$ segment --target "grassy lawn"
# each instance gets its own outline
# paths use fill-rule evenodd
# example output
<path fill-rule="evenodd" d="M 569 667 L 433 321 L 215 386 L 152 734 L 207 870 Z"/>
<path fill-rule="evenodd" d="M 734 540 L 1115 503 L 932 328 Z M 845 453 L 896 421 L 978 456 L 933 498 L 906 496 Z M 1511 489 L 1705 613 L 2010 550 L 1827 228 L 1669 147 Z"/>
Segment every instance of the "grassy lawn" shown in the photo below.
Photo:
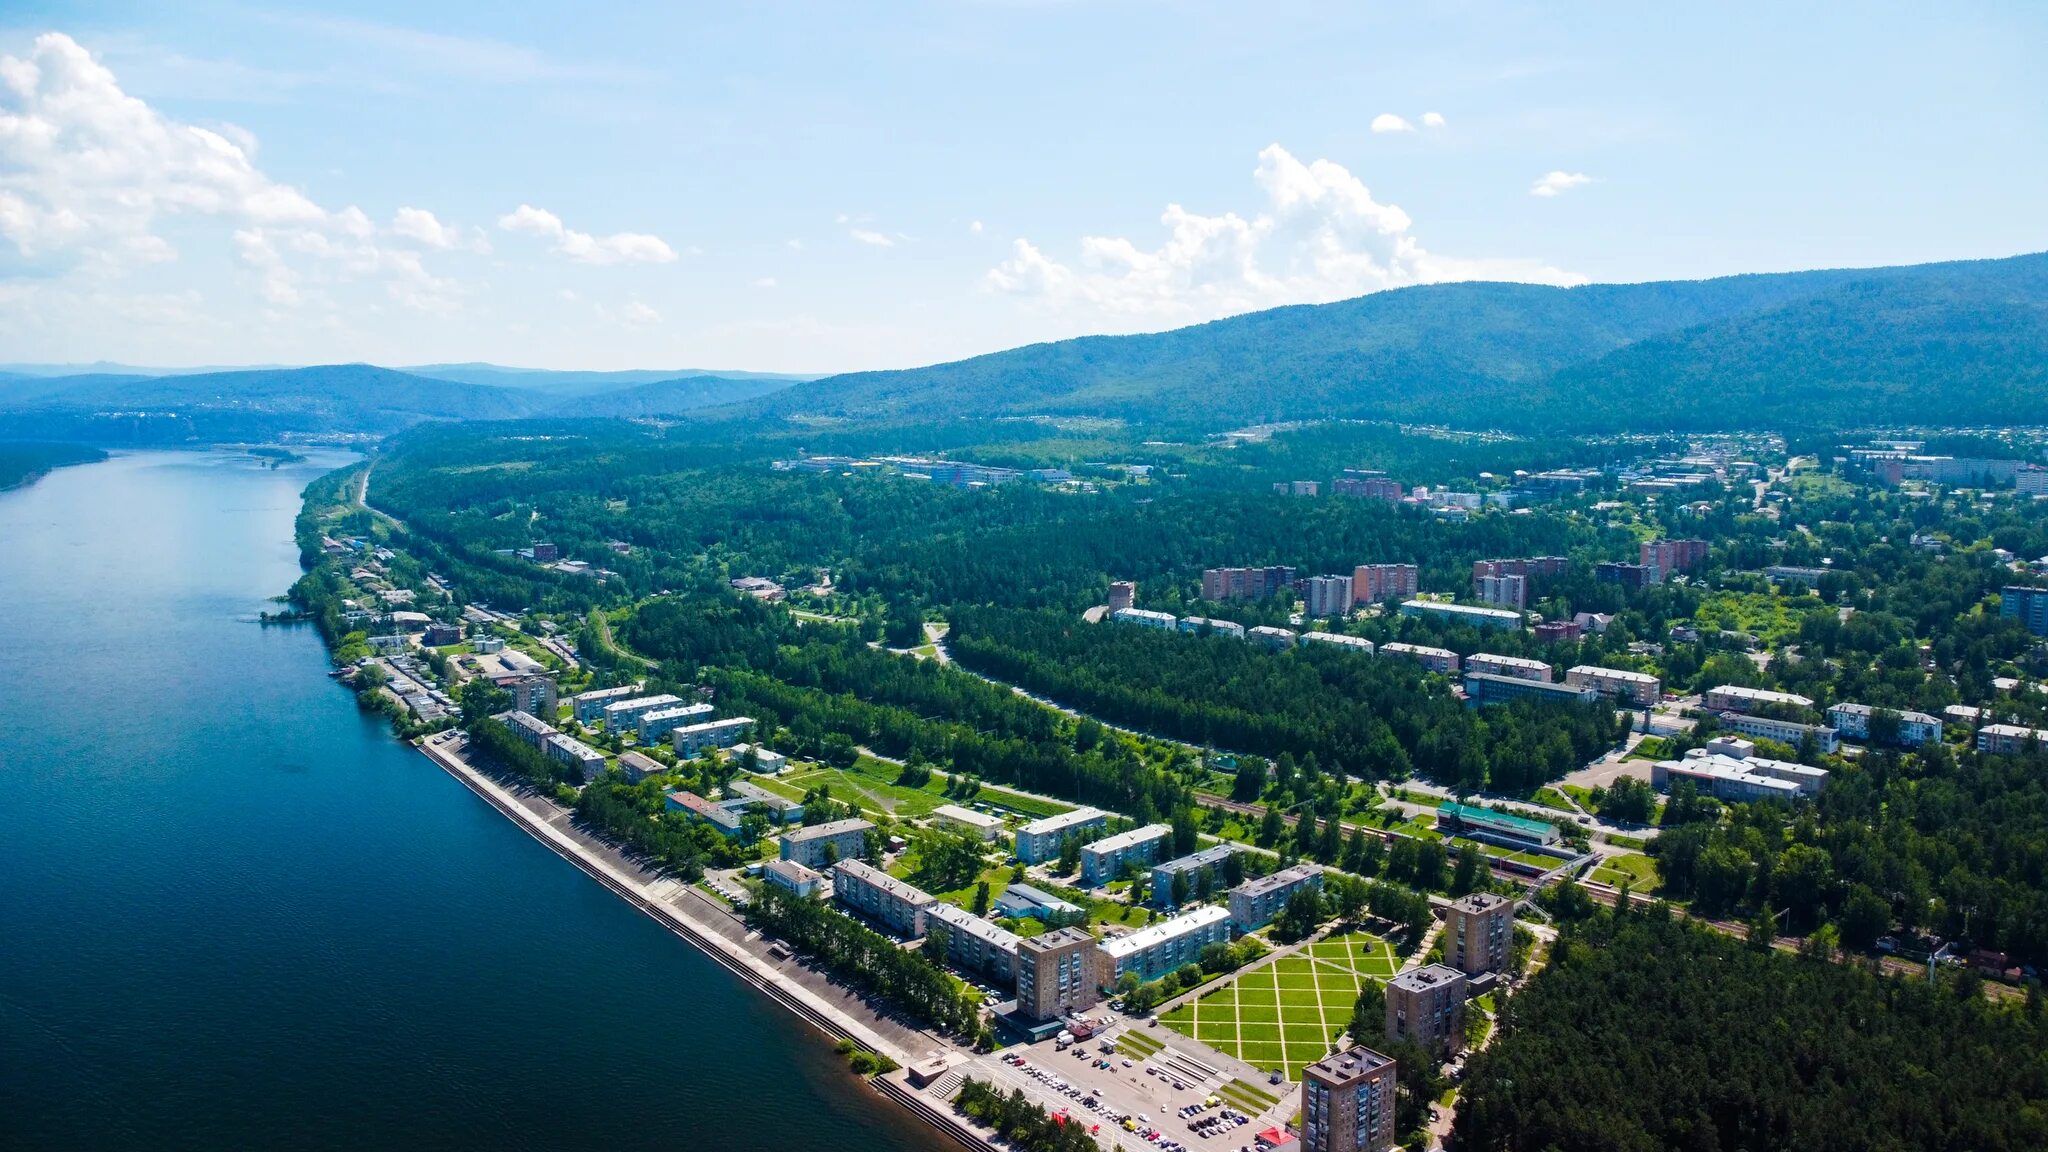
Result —
<path fill-rule="evenodd" d="M 1336 1036 L 1347 1027 L 1359 989 L 1366 980 L 1387 980 L 1398 966 L 1389 944 L 1369 933 L 1357 932 L 1322 941 L 1246 974 L 1161 1017 L 1161 1023 L 1261 1069 L 1278 1070 L 1295 1080 L 1303 1067 L 1327 1055 Z"/>
<path fill-rule="evenodd" d="M 1566 797 L 1555 790 L 1546 786 L 1537 790 L 1531 797 L 1532 802 L 1557 811 L 1572 814 L 1576 811 Z"/>
<path fill-rule="evenodd" d="M 1631 853 L 1605 858 L 1592 872 L 1592 879 L 1618 887 L 1625 880 L 1630 881 L 1635 892 L 1648 893 L 1657 886 L 1659 879 L 1653 860 L 1647 856 Z"/>

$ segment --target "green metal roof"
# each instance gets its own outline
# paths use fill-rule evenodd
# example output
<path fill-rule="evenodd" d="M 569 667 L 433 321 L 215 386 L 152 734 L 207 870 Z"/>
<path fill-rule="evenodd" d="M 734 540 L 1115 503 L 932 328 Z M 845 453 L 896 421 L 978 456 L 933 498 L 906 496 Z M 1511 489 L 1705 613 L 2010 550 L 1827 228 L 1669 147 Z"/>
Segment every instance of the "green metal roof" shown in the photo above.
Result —
<path fill-rule="evenodd" d="M 1555 826 L 1546 822 L 1452 802 L 1446 801 L 1439 806 L 1439 817 L 1452 816 L 1461 820 L 1504 827 L 1525 836 L 1539 839 L 1555 833 Z"/>

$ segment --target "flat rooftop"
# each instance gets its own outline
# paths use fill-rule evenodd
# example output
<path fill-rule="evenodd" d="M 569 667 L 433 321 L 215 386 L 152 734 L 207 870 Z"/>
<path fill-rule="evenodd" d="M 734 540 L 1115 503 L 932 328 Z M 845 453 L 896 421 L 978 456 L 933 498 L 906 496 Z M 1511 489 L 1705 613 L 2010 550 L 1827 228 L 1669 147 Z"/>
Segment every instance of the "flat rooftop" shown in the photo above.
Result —
<path fill-rule="evenodd" d="M 1467 979 L 1462 972 L 1443 964 L 1438 963 L 1400 973 L 1389 982 L 1390 986 L 1408 991 L 1427 991 L 1452 982 L 1462 983 Z"/>
<path fill-rule="evenodd" d="M 1227 909 L 1214 905 L 1207 905 L 1175 917 L 1149 925 L 1134 932 L 1103 942 L 1100 947 L 1108 955 L 1115 959 L 1125 958 L 1194 931 L 1227 921 L 1230 915 Z"/>
<path fill-rule="evenodd" d="M 1307 1067 L 1304 1072 L 1304 1077 L 1312 1073 L 1323 1079 L 1340 1082 L 1373 1072 L 1392 1063 L 1390 1058 L 1364 1047 L 1357 1047 L 1348 1051 L 1337 1053 Z"/>
<path fill-rule="evenodd" d="M 784 839 L 796 842 L 806 842 L 814 839 L 827 838 L 856 831 L 865 831 L 874 827 L 872 823 L 863 819 L 850 818 L 802 828 L 786 834 Z"/>

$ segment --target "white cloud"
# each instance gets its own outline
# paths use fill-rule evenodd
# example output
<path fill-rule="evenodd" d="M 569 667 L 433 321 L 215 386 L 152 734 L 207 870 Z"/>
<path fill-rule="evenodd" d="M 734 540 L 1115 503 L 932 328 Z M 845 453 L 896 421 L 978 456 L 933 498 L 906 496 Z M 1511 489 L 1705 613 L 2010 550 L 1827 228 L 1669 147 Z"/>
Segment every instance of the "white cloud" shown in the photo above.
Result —
<path fill-rule="evenodd" d="M 791 238 L 786 241 L 786 246 L 793 251 L 801 251 L 804 246 L 802 240 L 797 238 Z"/>
<path fill-rule="evenodd" d="M 1414 126 L 1401 116 L 1391 113 L 1382 113 L 1375 116 L 1370 123 L 1370 130 L 1377 134 L 1414 132 Z"/>
<path fill-rule="evenodd" d="M 504 230 L 553 240 L 553 250 L 577 262 L 598 265 L 613 265 L 625 263 L 670 263 L 677 259 L 675 251 L 658 236 L 642 233 L 621 232 L 602 237 L 570 229 L 554 213 L 522 203 L 518 209 L 499 218 L 498 225 Z"/>
<path fill-rule="evenodd" d="M 428 274 L 416 252 L 383 248 L 371 217 L 354 206 L 327 211 L 301 190 L 272 179 L 255 164 L 256 139 L 238 126 L 201 127 L 174 120 L 124 91 L 113 72 L 69 36 L 51 32 L 37 37 L 27 57 L 0 56 L 0 239 L 14 248 L 11 256 L 0 246 L 0 268 L 17 267 L 47 280 L 77 276 L 104 282 L 143 264 L 175 261 L 179 254 L 157 229 L 173 217 L 212 220 L 227 227 L 218 235 L 255 276 L 256 291 L 274 307 L 296 307 L 326 285 L 357 276 L 382 280 L 392 297 L 411 306 L 441 310 L 460 292 L 453 283 Z"/>
<path fill-rule="evenodd" d="M 661 314 L 653 308 L 638 300 L 632 300 L 622 309 L 622 321 L 629 326 L 644 326 L 660 323 Z"/>
<path fill-rule="evenodd" d="M 893 247 L 895 243 L 894 239 L 883 233 L 869 229 L 859 228 L 854 228 L 849 230 L 850 237 L 864 244 L 881 247 Z"/>
<path fill-rule="evenodd" d="M 758 289 L 771 289 L 777 287 L 778 283 L 777 278 L 770 276 L 762 276 L 751 281 L 751 286 Z"/>
<path fill-rule="evenodd" d="M 977 220 L 972 220 L 969 225 L 969 231 L 974 234 L 981 234 L 984 229 L 983 221 Z"/>
<path fill-rule="evenodd" d="M 1559 170 L 1553 170 L 1533 182 L 1529 190 L 1530 195 L 1541 197 L 1554 197 L 1572 188 L 1591 183 L 1593 178 L 1582 173 L 1570 173 Z"/>
<path fill-rule="evenodd" d="M 433 213 L 428 210 L 402 206 L 395 215 L 391 228 L 392 234 L 417 241 L 430 247 L 445 249 L 457 248 L 461 245 L 461 235 L 458 229 L 442 224 Z"/>
<path fill-rule="evenodd" d="M 1232 213 L 1207 217 L 1170 203 L 1161 217 L 1169 235 L 1151 251 L 1126 238 L 1084 236 L 1074 265 L 1052 258 L 1027 239 L 1016 240 L 1011 258 L 987 272 L 983 283 L 990 289 L 1039 299 L 1052 307 L 1082 312 L 1105 328 L 1126 328 L 1158 322 L 1189 323 L 1285 304 L 1326 302 L 1395 287 L 1443 281 L 1489 279 L 1568 285 L 1586 282 L 1585 278 L 1539 262 L 1510 258 L 1447 257 L 1425 250 L 1411 232 L 1412 219 L 1400 207 L 1375 200 L 1367 186 L 1340 165 L 1322 159 L 1305 165 L 1276 143 L 1262 151 L 1253 175 L 1266 200 L 1261 210 L 1248 218 Z"/>
<path fill-rule="evenodd" d="M 1430 111 L 1423 114 L 1420 122 L 1427 128 L 1443 128 L 1446 124 L 1445 118 L 1438 112 Z"/>

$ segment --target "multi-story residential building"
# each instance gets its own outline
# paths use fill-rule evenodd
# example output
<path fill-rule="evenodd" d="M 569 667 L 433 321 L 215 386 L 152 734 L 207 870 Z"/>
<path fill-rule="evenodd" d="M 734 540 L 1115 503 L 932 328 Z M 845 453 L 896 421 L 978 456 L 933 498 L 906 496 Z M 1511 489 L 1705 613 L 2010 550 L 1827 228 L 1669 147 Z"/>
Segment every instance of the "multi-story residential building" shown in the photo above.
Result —
<path fill-rule="evenodd" d="M 1204 632 L 1243 640 L 1246 633 L 1242 625 L 1232 621 L 1194 616 L 1179 618 L 1176 625 L 1179 632 L 1195 634 Z"/>
<path fill-rule="evenodd" d="M 1548 683 L 1554 679 L 1552 666 L 1548 662 L 1526 658 L 1479 652 L 1465 658 L 1464 667 L 1466 671 Z"/>
<path fill-rule="evenodd" d="M 1000 817 L 952 804 L 945 804 L 932 809 L 931 818 L 938 825 L 966 833 L 986 842 L 991 842 L 998 838 L 1002 832 L 1004 824 Z"/>
<path fill-rule="evenodd" d="M 1747 712 L 1760 705 L 1780 705 L 1809 710 L 1814 706 L 1811 699 L 1797 694 L 1733 685 L 1722 685 L 1708 690 L 1703 694 L 1702 703 L 1709 708 L 1732 712 Z"/>
<path fill-rule="evenodd" d="M 1203 946 L 1230 940 L 1231 914 L 1222 907 L 1206 905 L 1103 942 L 1100 947 L 1107 959 L 1109 983 L 1133 971 L 1143 981 L 1149 981 L 1198 960 Z"/>
<path fill-rule="evenodd" d="M 1247 630 L 1246 638 L 1278 652 L 1297 646 L 1299 640 L 1298 634 L 1291 630 L 1274 626 L 1255 626 Z"/>
<path fill-rule="evenodd" d="M 781 888 L 799 897 L 808 898 L 817 893 L 824 878 L 816 871 L 794 862 L 777 859 L 762 865 L 762 876 L 764 883 Z"/>
<path fill-rule="evenodd" d="M 947 957 L 955 966 L 984 974 L 997 984 L 1014 984 L 1020 936 L 992 922 L 953 905 L 941 902 L 930 905 L 925 914 L 927 935 L 941 931 L 945 932 Z"/>
<path fill-rule="evenodd" d="M 1170 911 L 1177 906 L 1173 897 L 1175 877 L 1186 876 L 1188 899 L 1200 899 L 1205 881 L 1213 892 L 1216 886 L 1216 870 L 1239 851 L 1236 845 L 1224 843 L 1154 865 L 1151 876 L 1151 893 L 1153 905 Z"/>
<path fill-rule="evenodd" d="M 1321 631 L 1308 631 L 1301 634 L 1300 640 L 1303 645 L 1312 644 L 1324 644 L 1342 647 L 1357 651 L 1369 656 L 1374 654 L 1375 648 L 1372 642 L 1361 637 Z"/>
<path fill-rule="evenodd" d="M 663 774 L 669 770 L 659 762 L 637 751 L 628 750 L 621 753 L 618 759 L 618 765 L 632 783 L 639 783 L 653 776 Z"/>
<path fill-rule="evenodd" d="M 1412 660 L 1423 665 L 1429 671 L 1445 675 L 1454 675 L 1459 671 L 1460 659 L 1456 653 L 1447 649 L 1411 644 L 1395 641 L 1381 645 L 1379 651 L 1382 655 Z"/>
<path fill-rule="evenodd" d="M 867 820 L 852 818 L 804 827 L 786 834 L 780 840 L 780 858 L 797 862 L 814 869 L 821 869 L 842 860 L 860 860 L 866 855 L 866 834 L 875 827 Z"/>
<path fill-rule="evenodd" d="M 556 717 L 558 708 L 557 685 L 550 675 L 517 675 L 492 678 L 494 685 L 512 695 L 514 711 L 523 711 L 550 722 Z"/>
<path fill-rule="evenodd" d="M 1268 598 L 1293 585 L 1296 570 L 1289 565 L 1245 568 L 1217 568 L 1204 570 L 1201 599 L 1220 602 L 1224 601 Z"/>
<path fill-rule="evenodd" d="M 1405 496 L 1401 485 L 1387 477 L 1385 473 L 1373 470 L 1345 469 L 1343 475 L 1332 481 L 1332 495 L 1377 499 L 1396 504 Z"/>
<path fill-rule="evenodd" d="M 1396 1062 L 1366 1047 L 1355 1047 L 1307 1066 L 1302 1073 L 1300 1152 L 1380 1152 L 1393 1146 L 1396 1134 Z"/>
<path fill-rule="evenodd" d="M 1440 1055 L 1463 1046 L 1464 1004 L 1470 984 L 1465 974 L 1444 964 L 1430 965 L 1400 973 L 1385 985 L 1386 1010 L 1385 1033 L 1389 1041 L 1411 1040 Z"/>
<path fill-rule="evenodd" d="M 1567 558 L 1560 556 L 1481 560 L 1474 562 L 1473 577 L 1475 592 L 1481 579 L 1488 576 L 1520 576 L 1531 579 L 1552 579 L 1565 575 L 1568 568 Z"/>
<path fill-rule="evenodd" d="M 1306 582 L 1306 611 L 1309 616 L 1319 618 L 1341 617 L 1349 613 L 1353 606 L 1353 578 L 1341 575 L 1311 576 Z"/>
<path fill-rule="evenodd" d="M 1602 694 L 1624 700 L 1639 708 L 1651 707 L 1661 700 L 1661 682 L 1657 677 L 1644 673 L 1621 669 L 1613 669 L 1590 665 L 1580 665 L 1567 670 L 1565 682 L 1569 686 L 1591 688 Z"/>
<path fill-rule="evenodd" d="M 1656 581 L 1655 570 L 1647 565 L 1615 562 L 1600 562 L 1595 565 L 1594 574 L 1596 581 L 1614 583 L 1629 589 L 1640 589 Z"/>
<path fill-rule="evenodd" d="M 1482 604 L 1519 610 L 1526 608 L 1528 597 L 1528 578 L 1520 575 L 1489 575 L 1474 579 L 1474 598 Z"/>
<path fill-rule="evenodd" d="M 1016 993 L 1020 1011 L 1032 1020 L 1047 1020 L 1085 1011 L 1100 1002 L 1107 969 L 1094 937 L 1078 927 L 1065 927 L 1020 940 L 1017 946 Z"/>
<path fill-rule="evenodd" d="M 1153 824 L 1098 839 L 1081 848 L 1081 874 L 1084 885 L 1102 885 L 1118 878 L 1125 865 L 1148 869 L 1171 842 L 1172 826 L 1165 824 Z"/>
<path fill-rule="evenodd" d="M 637 737 L 640 743 L 644 745 L 668 738 L 675 729 L 708 720 L 715 709 L 708 703 L 697 703 L 670 707 L 664 707 L 643 713 L 638 720 Z"/>
<path fill-rule="evenodd" d="M 1468 670 L 1464 677 L 1464 691 L 1469 704 L 1481 707 L 1526 698 L 1561 703 L 1589 703 L 1599 698 L 1599 693 L 1591 688 L 1518 678 Z"/>
<path fill-rule="evenodd" d="M 1115 622 L 1135 625 L 1169 631 L 1174 630 L 1178 624 L 1178 618 L 1170 613 L 1134 608 L 1124 608 L 1112 612 L 1109 618 Z"/>
<path fill-rule="evenodd" d="M 1829 570 L 1825 568 L 1784 565 L 1771 565 L 1763 569 L 1766 578 L 1777 584 L 1797 584 L 1811 587 L 1816 586 Z"/>
<path fill-rule="evenodd" d="M 1307 496 L 1312 497 L 1318 495 L 1320 487 L 1319 482 L 1310 480 L 1294 480 L 1296 481 L 1277 482 L 1273 484 L 1273 489 L 1277 494 L 1297 496 Z"/>
<path fill-rule="evenodd" d="M 1673 575 L 1691 571 L 1708 560 L 1710 546 L 1707 541 L 1698 539 L 1661 539 L 1640 543 L 1639 565 L 1653 570 L 1649 578 L 1653 582 L 1660 582 Z"/>
<path fill-rule="evenodd" d="M 1520 630 L 1523 625 L 1523 615 L 1517 611 L 1430 600 L 1411 599 L 1402 603 L 1399 610 L 1403 615 L 1420 618 L 1431 618 L 1450 623 L 1462 623 L 1484 630 Z"/>
<path fill-rule="evenodd" d="M 2021 586 L 2007 586 L 2002 589 L 2000 611 L 2002 617 L 2019 620 L 2033 635 L 2048 635 L 2048 588 L 2041 588 Z"/>
<path fill-rule="evenodd" d="M 1296 892 L 1306 890 L 1320 891 L 1323 879 L 1321 867 L 1310 862 L 1282 869 L 1266 876 L 1250 879 L 1230 890 L 1228 895 L 1229 917 L 1232 927 L 1239 933 L 1252 932 L 1272 922 Z"/>
<path fill-rule="evenodd" d="M 578 722 L 587 724 L 604 718 L 604 708 L 609 704 L 636 698 L 643 693 L 643 685 L 637 684 L 591 690 L 572 697 L 571 702 L 574 717 Z"/>
<path fill-rule="evenodd" d="M 1581 639 L 1583 632 L 1583 627 L 1575 621 L 1546 621 L 1533 626 L 1532 633 L 1535 640 L 1539 643 L 1575 642 Z"/>
<path fill-rule="evenodd" d="M 1383 563 L 1356 566 L 1352 580 L 1353 605 L 1375 604 L 1389 600 L 1416 596 L 1419 590 L 1419 567 L 1413 564 Z"/>
<path fill-rule="evenodd" d="M 857 859 L 841 859 L 831 868 L 834 902 L 880 927 L 904 938 L 916 938 L 927 934 L 926 914 L 937 902 L 935 897 L 879 868 Z"/>
<path fill-rule="evenodd" d="M 1111 613 L 1133 607 L 1136 593 L 1136 583 L 1129 581 L 1115 581 L 1109 585 L 1108 607 Z"/>
<path fill-rule="evenodd" d="M 2028 496 L 2041 496 L 2048 495 L 2048 469 L 2035 465 L 2021 465 L 2015 472 L 2014 480 L 2017 494 Z"/>
<path fill-rule="evenodd" d="M 744 802 L 744 807 L 763 811 L 773 823 L 780 825 L 800 824 L 805 810 L 804 804 L 764 788 L 748 780 L 735 780 L 726 786 L 727 795 L 736 798 L 728 804 Z"/>
<path fill-rule="evenodd" d="M 2028 751 L 2030 747 L 2048 747 L 2048 730 L 2038 729 L 2008 724 L 1991 724 L 1978 728 L 1974 746 L 1981 752 L 1997 755 L 2016 755 Z"/>
<path fill-rule="evenodd" d="M 602 705 L 603 718 L 608 732 L 621 732 L 637 729 L 640 719 L 649 712 L 680 706 L 685 703 L 681 698 L 671 694 L 656 694 L 613 701 Z"/>
<path fill-rule="evenodd" d="M 684 759 L 695 758 L 708 748 L 726 748 L 735 745 L 750 731 L 754 723 L 751 717 L 734 717 L 687 725 L 674 729 L 670 734 L 671 743 L 677 755 Z"/>
<path fill-rule="evenodd" d="M 1839 749 L 1839 736 L 1835 729 L 1825 726 L 1739 713 L 1727 713 L 1718 718 L 1723 729 L 1751 737 L 1774 740 L 1796 748 L 1810 737 L 1822 753 L 1833 753 Z"/>
<path fill-rule="evenodd" d="M 1939 718 L 1916 711 L 1897 711 L 1891 713 L 1897 720 L 1897 744 L 1915 748 L 1943 739 L 1943 723 Z M 1830 707 L 1827 712 L 1828 722 L 1839 735 L 1861 740 L 1870 740 L 1870 720 L 1878 710 L 1867 705 L 1844 702 Z"/>
<path fill-rule="evenodd" d="M 557 732 L 548 736 L 542 746 L 543 753 L 550 759 L 576 767 L 586 785 L 605 771 L 606 759 L 602 753 L 579 740 L 562 733 Z"/>
<path fill-rule="evenodd" d="M 1494 893 L 1474 892 L 1454 900 L 1448 908 L 1443 938 L 1446 964 L 1469 976 L 1506 970 L 1508 965 L 1513 934 L 1514 902 Z"/>
<path fill-rule="evenodd" d="M 1652 767 L 1652 787 L 1667 789 L 1677 780 L 1690 780 L 1700 792 L 1728 801 L 1745 802 L 1767 799 L 1793 801 L 1818 795 L 1829 775 L 1825 770 L 1787 761 L 1751 755 L 1732 755 L 1727 752 L 1693 748 L 1681 759 L 1655 762 Z"/>
<path fill-rule="evenodd" d="M 1084 837 L 1107 824 L 1108 814 L 1097 809 L 1083 807 L 1031 822 L 1018 829 L 1015 835 L 1015 854 L 1025 864 L 1036 864 L 1057 858 L 1066 839 Z"/>
<path fill-rule="evenodd" d="M 537 750 L 542 750 L 548 737 L 558 733 L 553 726 L 522 710 L 516 709 L 493 717 L 505 725 L 512 735 Z"/>
<path fill-rule="evenodd" d="M 421 644 L 427 647 L 440 647 L 458 644 L 462 641 L 462 629 L 459 624 L 435 623 L 427 626 L 422 633 Z"/>

